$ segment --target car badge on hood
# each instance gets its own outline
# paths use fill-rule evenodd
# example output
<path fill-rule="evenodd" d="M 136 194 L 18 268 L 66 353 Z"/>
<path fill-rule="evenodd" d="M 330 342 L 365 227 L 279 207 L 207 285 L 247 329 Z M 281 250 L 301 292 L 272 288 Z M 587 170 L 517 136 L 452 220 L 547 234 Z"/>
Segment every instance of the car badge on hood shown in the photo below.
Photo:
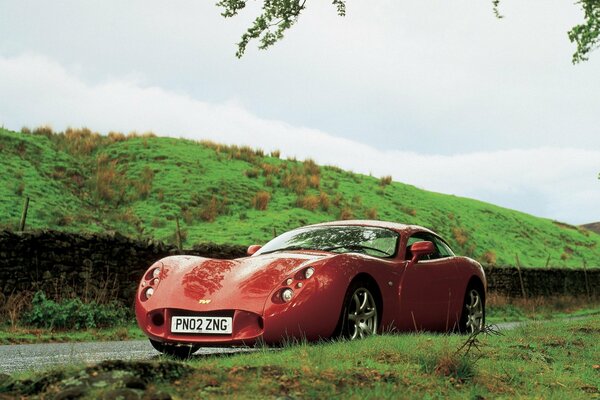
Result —
<path fill-rule="evenodd" d="M 202 304 L 208 304 L 212 301 L 209 299 L 201 299 L 197 301 L 199 302 L 197 303 Z"/>

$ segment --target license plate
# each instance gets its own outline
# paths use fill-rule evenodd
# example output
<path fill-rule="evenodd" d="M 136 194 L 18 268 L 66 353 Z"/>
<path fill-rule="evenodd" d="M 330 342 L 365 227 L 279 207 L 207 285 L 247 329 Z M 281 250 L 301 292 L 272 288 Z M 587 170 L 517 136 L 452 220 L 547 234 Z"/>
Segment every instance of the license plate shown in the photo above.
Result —
<path fill-rule="evenodd" d="M 204 317 L 196 316 L 198 317 L 186 316 L 173 316 L 171 319 L 171 333 L 193 333 L 216 334 L 232 334 L 232 317 Z"/>

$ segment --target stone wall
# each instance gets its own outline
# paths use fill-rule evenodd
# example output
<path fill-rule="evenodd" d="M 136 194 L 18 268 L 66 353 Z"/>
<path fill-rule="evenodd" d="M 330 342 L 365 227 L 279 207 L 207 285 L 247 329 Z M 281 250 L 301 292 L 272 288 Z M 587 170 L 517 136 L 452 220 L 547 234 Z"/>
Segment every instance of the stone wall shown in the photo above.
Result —
<path fill-rule="evenodd" d="M 53 231 L 37 231 L 18 233 L 0 230 L 0 294 L 9 295 L 14 292 L 43 290 L 50 296 L 56 298 L 78 295 L 85 299 L 96 299 L 100 301 L 115 298 L 131 304 L 138 281 L 145 270 L 154 262 L 163 257 L 180 253 L 174 246 L 155 241 L 136 241 L 117 234 L 95 235 L 77 234 Z M 586 295 L 586 282 L 592 296 L 600 298 L 600 268 L 586 270 L 546 269 L 522 269 L 523 282 L 527 296 L 575 294 Z M 521 297 L 521 287 L 517 269 L 512 267 L 487 267 L 486 271 L 489 290 L 513 297 Z M 182 252 L 186 254 L 215 258 L 235 258 L 245 256 L 245 246 L 229 245 L 201 244 Z"/>
<path fill-rule="evenodd" d="M 574 269 L 544 268 L 521 268 L 521 274 L 526 296 L 530 297 L 541 296 L 570 295 L 600 297 L 600 268 Z M 488 290 L 512 297 L 522 297 L 522 291 L 518 269 L 514 267 L 486 267 L 485 271 L 488 282 Z"/>
<path fill-rule="evenodd" d="M 86 299 L 96 299 L 100 301 L 115 298 L 129 304 L 133 299 L 138 280 L 149 266 L 157 260 L 166 256 L 180 254 L 176 247 L 156 241 L 136 241 L 118 234 L 93 235 L 68 233 L 55 231 L 37 231 L 18 233 L 0 230 L 0 294 L 9 295 L 14 292 L 43 290 L 50 296 L 55 298 L 68 297 L 74 294 Z M 241 257 L 246 254 L 246 248 L 242 246 L 209 244 L 197 245 L 182 252 L 186 254 L 215 258 L 232 258 Z"/>

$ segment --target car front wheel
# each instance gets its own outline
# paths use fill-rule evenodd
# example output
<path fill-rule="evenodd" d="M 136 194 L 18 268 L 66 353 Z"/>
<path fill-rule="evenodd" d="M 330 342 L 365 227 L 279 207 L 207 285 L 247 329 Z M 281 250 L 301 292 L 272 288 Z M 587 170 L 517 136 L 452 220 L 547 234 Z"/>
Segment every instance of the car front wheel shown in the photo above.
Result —
<path fill-rule="evenodd" d="M 350 287 L 347 293 L 344 305 L 343 315 L 342 336 L 351 340 L 360 339 L 377 333 L 378 323 L 378 312 L 377 303 L 369 286 L 363 283 L 359 282 Z"/>

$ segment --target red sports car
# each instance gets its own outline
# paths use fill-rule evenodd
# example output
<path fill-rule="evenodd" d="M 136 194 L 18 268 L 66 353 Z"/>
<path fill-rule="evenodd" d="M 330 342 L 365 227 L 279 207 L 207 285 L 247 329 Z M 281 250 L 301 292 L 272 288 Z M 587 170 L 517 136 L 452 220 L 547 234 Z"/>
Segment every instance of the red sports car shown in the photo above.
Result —
<path fill-rule="evenodd" d="M 432 330 L 474 332 L 482 328 L 485 316 L 486 279 L 481 265 L 472 259 L 456 256 L 445 241 L 435 233 L 423 227 L 376 221 L 337 221 L 299 228 L 280 235 L 263 246 L 249 246 L 248 257 L 232 260 L 221 260 L 187 256 L 169 256 L 153 264 L 143 276 L 136 295 L 136 314 L 138 323 L 156 349 L 164 353 L 180 356 L 189 355 L 201 346 L 246 345 L 258 342 L 277 343 L 290 338 L 303 338 L 310 340 L 333 337 L 360 338 L 380 332 Z"/>

